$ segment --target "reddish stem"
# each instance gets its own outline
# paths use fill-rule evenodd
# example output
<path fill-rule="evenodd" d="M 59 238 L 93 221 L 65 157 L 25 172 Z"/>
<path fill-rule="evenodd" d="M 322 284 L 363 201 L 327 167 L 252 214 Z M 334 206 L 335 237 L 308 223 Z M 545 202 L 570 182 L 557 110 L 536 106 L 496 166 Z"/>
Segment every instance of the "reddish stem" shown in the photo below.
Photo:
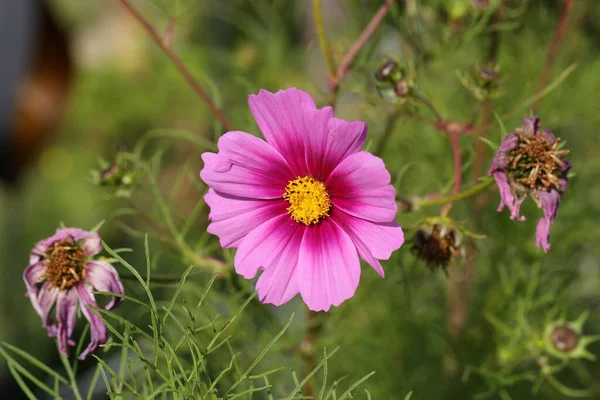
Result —
<path fill-rule="evenodd" d="M 377 28 L 379 26 L 393 4 L 394 0 L 386 0 L 379 9 L 346 54 L 337 68 L 336 76 L 331 78 L 330 83 L 330 90 L 332 97 L 330 104 L 332 104 L 335 100 L 335 96 L 339 88 L 341 82 L 349 72 L 351 64 L 358 53 Z"/>
<path fill-rule="evenodd" d="M 129 0 L 119 0 L 135 19 L 142 25 L 144 29 L 152 38 L 156 43 L 170 59 L 179 71 L 184 77 L 195 93 L 199 95 L 202 100 L 212 113 L 221 123 L 225 129 L 229 131 L 232 130 L 232 126 L 204 89 L 193 76 L 191 73 L 179 58 L 171 49 L 168 43 L 154 29 L 146 19 L 141 15 L 137 9 L 130 4 Z"/>
<path fill-rule="evenodd" d="M 563 0 L 563 4 L 561 12 L 548 52 L 540 78 L 538 89 L 538 93 L 542 91 L 550 79 L 554 63 L 560 51 L 561 45 L 565 36 L 568 19 L 571 12 L 574 1 L 572 0 Z M 537 110 L 541 99 L 533 105 L 533 111 Z"/>
<path fill-rule="evenodd" d="M 452 148 L 454 163 L 454 170 L 455 180 L 452 192 L 453 195 L 458 193 L 460 189 L 462 182 L 462 160 L 460 152 L 460 147 L 459 138 L 460 132 L 451 132 L 450 137 Z M 442 216 L 447 216 L 451 209 L 454 203 L 448 203 L 442 208 L 441 213 Z"/>

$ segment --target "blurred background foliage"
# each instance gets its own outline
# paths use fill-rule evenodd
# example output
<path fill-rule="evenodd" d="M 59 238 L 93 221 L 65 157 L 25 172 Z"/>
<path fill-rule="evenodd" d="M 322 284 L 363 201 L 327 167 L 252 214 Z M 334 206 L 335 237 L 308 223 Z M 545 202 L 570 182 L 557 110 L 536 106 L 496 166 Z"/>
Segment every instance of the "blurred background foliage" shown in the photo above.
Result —
<path fill-rule="evenodd" d="M 542 379 L 545 363 L 559 364 L 560 359 L 543 353 L 544 332 L 552 321 L 574 321 L 584 312 L 589 312 L 582 335 L 600 333 L 599 297 L 600 285 L 600 221 L 597 194 L 600 198 L 600 140 L 596 130 L 600 123 L 600 4 L 593 0 L 575 2 L 552 73 L 553 80 L 575 62 L 578 68 L 540 102 L 537 113 L 546 127 L 566 141 L 574 173 L 552 229 L 552 248 L 547 255 L 534 247 L 535 223 L 541 213 L 530 200 L 524 204 L 525 223 L 511 222 L 507 211 L 496 213 L 499 198 L 495 189 L 456 203 L 449 217 L 488 237 L 470 244 L 471 266 L 465 275 L 465 260 L 456 260 L 444 272 L 431 270 L 410 251 L 410 241 L 385 263 L 385 281 L 366 266 L 356 296 L 316 320 L 318 332 L 310 343 L 304 337 L 306 308 L 298 298 L 279 309 L 253 301 L 238 322 L 234 343 L 243 355 L 239 363 L 248 365 L 281 328 L 293 310 L 298 316 L 267 358 L 263 370 L 283 365 L 304 375 L 314 352 L 319 357 L 324 346 L 341 349 L 329 362 L 328 376 L 351 383 L 376 370 L 357 392 L 357 398 L 366 398 L 365 388 L 376 399 L 402 399 L 411 390 L 414 399 L 527 398 L 561 399 L 571 395 L 600 399 L 600 363 L 577 359 L 553 375 L 558 385 Z M 53 0 L 50 8 L 69 34 L 76 67 L 67 108 L 58 130 L 16 187 L 0 187 L 0 254 L 0 340 L 23 348 L 51 365 L 59 365 L 56 352 L 25 297 L 21 276 L 33 243 L 53 233 L 59 223 L 88 229 L 105 219 L 100 232 L 110 247 L 134 249 L 123 257 L 144 272 L 143 234 L 149 233 L 155 296 L 168 302 L 181 275 L 191 262 L 204 266 L 193 269 L 181 294 L 187 303 L 196 304 L 214 271 L 220 272 L 211 292 L 211 313 L 229 315 L 253 292 L 253 283 L 229 273 L 233 252 L 219 248 L 217 239 L 206 233 L 207 211 L 201 200 L 206 189 L 197 176 L 202 165 L 200 153 L 212 149 L 223 129 L 160 50 L 117 1 L 90 2 Z M 562 8 L 562 0 L 530 1 L 407 0 L 395 2 L 388 16 L 359 54 L 339 93 L 335 115 L 351 120 L 360 119 L 369 123 L 368 149 L 381 151 L 401 199 L 450 191 L 454 179 L 449 137 L 425 121 L 434 117 L 423 105 L 380 98 L 373 75 L 389 58 L 410 66 L 412 83 L 429 98 L 446 120 L 481 124 L 483 106 L 456 77 L 488 64 L 492 35 L 497 34 L 497 62 L 501 69 L 501 93 L 489 106 L 502 116 L 536 93 L 550 43 Z M 328 87 L 326 68 L 315 32 L 310 1 L 246 0 L 142 0 L 134 2 L 159 32 L 174 20 L 172 47 L 221 108 L 236 129 L 259 134 L 247 106 L 247 96 L 263 88 L 271 91 L 294 86 L 310 92 L 320 104 L 326 104 Z M 334 56 L 339 61 L 379 7 L 380 1 L 355 0 L 323 1 L 325 25 Z M 100 168 L 99 158 L 111 162 L 128 153 L 146 160 L 149 171 L 133 169 L 133 195 L 94 184 L 92 170 Z M 186 228 L 187 253 L 176 244 L 148 183 L 148 171 L 166 200 L 178 232 Z M 465 187 L 473 184 L 476 135 L 461 135 Z M 399 212 L 398 219 L 410 240 L 422 218 L 439 214 L 438 207 Z M 135 305 L 127 301 L 117 313 L 143 326 L 146 322 Z M 282 373 L 274 385 L 275 397 L 287 394 L 295 385 L 289 374 Z M 502 121 L 511 132 L 532 110 L 528 106 Z M 19 395 L 4 363 L 0 363 L 4 389 L 16 400 Z M 127 294 L 142 299 L 142 289 L 122 268 Z M 499 143 L 503 132 L 498 125 L 486 132 L 490 141 Z M 493 153 L 486 147 L 484 174 Z M 598 356 L 600 344 L 591 344 L 587 349 Z M 82 369 L 94 367 L 94 361 L 87 360 Z M 226 365 L 230 360 L 225 356 L 215 364 Z M 500 19 L 490 17 L 499 6 Z M 211 263 L 207 257 L 225 261 Z"/>

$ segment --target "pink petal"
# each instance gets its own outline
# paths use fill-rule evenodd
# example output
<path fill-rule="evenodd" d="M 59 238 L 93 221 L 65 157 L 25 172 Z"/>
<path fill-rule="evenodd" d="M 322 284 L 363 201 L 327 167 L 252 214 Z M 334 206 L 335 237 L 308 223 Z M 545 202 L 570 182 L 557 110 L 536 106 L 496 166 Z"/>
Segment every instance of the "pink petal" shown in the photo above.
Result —
<path fill-rule="evenodd" d="M 306 161 L 306 157 L 308 146 L 307 141 L 310 135 L 314 133 L 315 125 L 319 125 L 321 130 L 327 126 L 315 121 L 318 112 L 314 102 L 309 94 L 295 88 L 281 90 L 274 94 L 262 89 L 257 95 L 249 95 L 249 106 L 256 121 L 267 142 L 280 152 L 288 162 L 295 176 L 305 176 L 310 174 Z M 331 109 L 321 111 L 322 116 L 321 123 L 328 115 L 332 117 Z"/>
<path fill-rule="evenodd" d="M 339 118 L 334 118 L 329 121 L 328 130 L 328 134 L 326 138 L 326 145 L 324 154 L 322 156 L 323 164 L 321 172 L 323 177 L 323 181 L 327 179 L 331 173 L 339 163 L 347 157 L 360 151 L 364 145 L 367 134 L 367 124 L 360 121 L 348 122 Z"/>
<path fill-rule="evenodd" d="M 345 300 L 353 296 L 358 285 L 360 277 L 360 265 L 357 251 L 349 236 L 330 218 L 322 221 L 317 225 L 306 228 L 300 250 L 298 262 L 297 279 L 300 292 L 304 301 L 312 311 L 328 311 L 331 305 L 338 306 Z"/>
<path fill-rule="evenodd" d="M 56 308 L 57 328 L 56 332 L 52 332 L 52 334 L 57 336 L 60 352 L 68 357 L 67 345 L 74 345 L 74 343 L 71 339 L 75 324 L 76 319 L 77 301 L 77 291 L 73 288 L 59 292 L 56 303 Z"/>
<path fill-rule="evenodd" d="M 286 210 L 288 203 L 283 200 L 253 200 L 236 197 L 218 193 L 211 188 L 204 198 L 210 208 L 209 219 L 211 222 L 207 229 L 208 232 L 219 237 L 221 246 L 225 248 L 235 248 L 239 247 L 242 240 L 250 231 L 270 219 L 278 215 L 287 214 Z"/>
<path fill-rule="evenodd" d="M 272 146 L 260 139 L 249 134 L 235 131 L 227 133 L 219 139 L 219 154 L 209 152 L 201 154 L 205 165 L 199 174 L 203 181 L 216 191 L 232 196 L 257 199 L 270 199 L 281 198 L 289 181 L 295 178 L 286 161 Z"/>
<path fill-rule="evenodd" d="M 340 225 L 349 236 L 356 247 L 359 256 L 372 266 L 379 275 L 384 277 L 384 272 L 379 260 L 388 260 L 393 252 L 401 247 L 404 242 L 404 236 L 402 228 L 394 221 L 387 223 L 375 223 L 354 217 L 341 211 L 337 211 L 332 214 L 332 218 Z"/>
<path fill-rule="evenodd" d="M 512 190 L 507 180 L 507 178 L 504 172 L 496 172 L 492 174 L 494 178 L 498 187 L 501 199 L 500 203 L 497 209 L 498 212 L 502 211 L 505 206 L 509 208 L 511 215 L 511 219 L 520 221 L 524 221 L 525 217 L 520 215 L 520 207 L 527 196 L 523 196 L 520 198 L 512 193 Z"/>
<path fill-rule="evenodd" d="M 555 189 L 548 191 L 538 191 L 539 200 L 540 200 L 544 215 L 539 221 L 536 230 L 536 246 L 543 249 L 547 253 L 550 249 L 550 245 L 549 241 L 550 231 L 553 221 L 557 215 L 557 210 L 561 200 L 560 193 Z"/>
<path fill-rule="evenodd" d="M 287 302 L 298 293 L 297 270 L 298 255 L 303 235 L 306 230 L 300 225 L 293 233 L 277 257 L 265 269 L 258 279 L 256 286 L 259 296 L 260 301 L 264 303 L 270 303 L 278 306 Z"/>
<path fill-rule="evenodd" d="M 107 330 L 103 322 L 87 307 L 90 306 L 98 307 L 98 306 L 90 289 L 81 281 L 75 286 L 77 291 L 82 312 L 84 316 L 90 323 L 90 331 L 91 339 L 90 343 L 84 351 L 79 355 L 78 359 L 85 359 L 87 355 L 97 350 L 100 345 L 106 343 L 107 337 Z"/>
<path fill-rule="evenodd" d="M 85 264 L 86 276 L 86 281 L 94 287 L 98 291 L 111 292 L 113 293 L 124 294 L 124 289 L 117 272 L 111 264 L 105 261 L 90 261 Z M 111 296 L 111 301 L 104 308 L 108 310 L 112 309 L 120 304 L 124 300 L 121 297 Z"/>
<path fill-rule="evenodd" d="M 236 273 L 243 275 L 246 279 L 250 279 L 255 276 L 259 269 L 268 269 L 277 261 L 284 250 L 290 243 L 292 236 L 297 235 L 296 231 L 304 229 L 304 225 L 295 222 L 286 215 L 281 215 L 273 218 L 252 230 L 242 241 L 239 248 L 236 253 L 234 262 Z"/>
<path fill-rule="evenodd" d="M 391 180 L 390 175 L 381 159 L 367 152 L 360 152 L 351 155 L 344 159 L 331 174 L 326 183 L 334 207 L 356 217 L 376 222 L 389 222 L 394 220 L 397 212 L 397 205 L 395 199 L 395 189 L 389 184 Z"/>
<path fill-rule="evenodd" d="M 50 312 L 55 304 L 57 297 L 59 293 L 59 288 L 56 287 L 49 282 L 46 282 L 41 288 L 38 293 L 37 300 L 40 307 L 42 313 L 40 314 L 44 328 L 54 332 L 56 328 L 53 322 L 49 316 Z"/>
<path fill-rule="evenodd" d="M 54 235 L 38 242 L 34 247 L 30 255 L 30 264 L 37 261 L 46 256 L 46 252 L 51 245 L 62 240 L 69 239 L 80 243 L 85 253 L 90 257 L 96 255 L 102 250 L 102 243 L 98 232 L 91 232 L 76 228 L 58 228 Z"/>
<path fill-rule="evenodd" d="M 44 280 L 44 276 L 46 271 L 46 267 L 44 263 L 40 262 L 33 264 L 26 268 L 23 274 L 23 279 L 26 286 L 26 296 L 29 297 L 33 307 L 38 314 L 42 317 L 43 315 L 43 310 L 40 305 L 38 301 L 38 294 L 39 290 L 38 285 L 40 283 Z"/>

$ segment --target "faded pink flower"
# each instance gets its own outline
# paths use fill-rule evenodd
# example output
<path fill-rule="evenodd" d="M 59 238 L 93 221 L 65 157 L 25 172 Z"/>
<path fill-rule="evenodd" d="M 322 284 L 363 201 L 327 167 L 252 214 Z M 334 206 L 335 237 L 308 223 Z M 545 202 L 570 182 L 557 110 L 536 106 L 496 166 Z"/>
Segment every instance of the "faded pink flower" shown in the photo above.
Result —
<path fill-rule="evenodd" d="M 512 220 L 524 221 L 525 217 L 520 215 L 520 207 L 529 195 L 543 211 L 543 217 L 539 220 L 536 231 L 536 246 L 548 252 L 550 248 L 550 229 L 554 220 L 557 216 L 558 207 L 568 182 L 568 173 L 572 165 L 564 157 L 569 151 L 560 149 L 560 140 L 549 130 L 540 131 L 540 119 L 536 117 L 524 118 L 522 126 L 504 137 L 497 152 L 492 161 L 489 174 L 493 176 L 499 189 L 501 200 L 497 211 L 501 211 L 505 206 L 509 209 Z"/>
<path fill-rule="evenodd" d="M 250 279 L 263 269 L 256 286 L 261 301 L 278 305 L 285 303 L 299 293 L 311 310 L 326 311 L 353 296 L 358 285 L 361 272 L 359 257 L 365 260 L 383 277 L 384 272 L 379 260 L 386 259 L 404 243 L 403 231 L 395 221 L 396 211 L 395 190 L 390 184 L 391 178 L 381 159 L 367 152 L 360 151 L 364 144 L 368 126 L 361 121 L 349 122 L 335 118 L 331 106 L 318 110 L 309 94 L 294 88 L 274 93 L 262 90 L 249 98 L 249 106 L 267 142 L 247 133 L 236 131 L 225 133 L 218 142 L 219 153 L 205 153 L 201 156 L 205 164 L 199 176 L 211 187 L 205 198 L 210 208 L 208 232 L 218 236 L 223 247 L 238 248 L 234 261 L 236 272 Z"/>
<path fill-rule="evenodd" d="M 92 290 L 123 294 L 124 290 L 117 272 L 108 262 L 93 259 L 102 249 L 101 238 L 97 232 L 90 232 L 75 228 L 59 228 L 54 235 L 37 243 L 30 253 L 29 267 L 24 271 L 23 278 L 27 288 L 26 296 L 30 298 L 33 307 L 40 316 L 49 336 L 57 338 L 61 353 L 68 355 L 67 345 L 76 345 L 71 338 L 75 325 L 77 308 L 79 304 L 82 313 L 90 323 L 91 342 L 78 358 L 83 359 L 107 341 L 107 330 L 105 325 L 87 306 L 97 306 Z M 119 305 L 123 299 L 114 295 L 105 308 L 109 310 Z M 49 315 L 55 307 L 56 321 Z"/>

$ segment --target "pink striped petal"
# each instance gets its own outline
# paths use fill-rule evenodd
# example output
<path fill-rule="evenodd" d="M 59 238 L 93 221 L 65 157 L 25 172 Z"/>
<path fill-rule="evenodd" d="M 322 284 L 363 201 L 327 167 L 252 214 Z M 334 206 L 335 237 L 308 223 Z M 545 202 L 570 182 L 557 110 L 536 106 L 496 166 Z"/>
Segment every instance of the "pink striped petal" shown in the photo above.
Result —
<path fill-rule="evenodd" d="M 211 188 L 204 198 L 210 208 L 209 219 L 211 222 L 207 229 L 208 232 L 219 237 L 221 246 L 225 248 L 235 248 L 239 247 L 242 240 L 250 231 L 270 219 L 278 215 L 287 214 L 286 208 L 289 204 L 282 199 L 278 200 L 251 200 L 218 193 Z"/>
<path fill-rule="evenodd" d="M 296 275 L 299 250 L 305 229 L 300 226 L 294 230 L 289 240 L 282 249 L 280 253 L 264 271 L 260 276 L 257 282 L 256 287 L 261 302 L 273 304 L 279 306 L 291 300 L 298 292 L 298 284 Z"/>
<path fill-rule="evenodd" d="M 57 242 L 67 239 L 73 240 L 75 242 L 80 242 L 80 244 L 87 256 L 93 256 L 102 251 L 102 243 L 98 232 L 93 232 L 87 231 L 77 228 L 58 228 L 54 235 L 38 242 L 34 247 L 30 255 L 30 264 L 33 264 L 46 256 L 46 252 L 51 245 Z"/>
<path fill-rule="evenodd" d="M 43 315 L 43 310 L 40 305 L 38 301 L 38 294 L 39 290 L 38 285 L 45 279 L 44 276 L 46 271 L 46 267 L 44 263 L 40 262 L 33 264 L 26 268 L 23 274 L 23 279 L 26 286 L 26 291 L 25 295 L 29 297 L 33 307 L 37 313 L 41 316 Z"/>
<path fill-rule="evenodd" d="M 349 122 L 335 118 L 331 106 L 318 110 L 309 94 L 295 88 L 291 88 L 273 93 L 261 89 L 258 95 L 251 95 L 249 99 L 250 108 L 258 125 L 267 141 L 275 147 L 288 161 L 296 177 L 310 175 L 320 181 L 325 181 L 331 172 L 339 162 L 349 155 L 358 152 L 364 144 L 367 131 L 367 125 L 361 121 Z"/>
<path fill-rule="evenodd" d="M 397 210 L 397 205 L 395 199 L 395 190 L 390 184 L 391 178 L 381 159 L 367 152 L 360 152 L 351 155 L 344 159 L 331 174 L 326 183 L 333 206 L 353 216 L 375 222 L 389 222 L 394 220 Z"/>
<path fill-rule="evenodd" d="M 287 161 L 296 177 L 310 175 L 306 160 L 309 136 L 314 134 L 315 125 L 319 125 L 319 129 L 326 129 L 326 117 L 334 117 L 331 109 L 321 112 L 321 118 L 315 104 L 310 95 L 295 88 L 285 90 L 281 90 L 274 94 L 262 89 L 257 95 L 249 95 L 249 106 L 256 121 L 267 142 L 280 152 Z M 322 122 L 315 122 L 316 118 Z"/>
<path fill-rule="evenodd" d="M 272 146 L 262 140 L 247 133 L 235 131 L 226 133 L 219 139 L 219 154 L 207 152 L 201 155 L 205 165 L 200 174 L 201 179 L 215 190 L 227 195 L 245 198 L 260 199 L 270 199 L 281 198 L 289 181 L 295 178 L 286 161 Z"/>
<path fill-rule="evenodd" d="M 354 217 L 341 211 L 337 211 L 332 214 L 332 218 L 339 224 L 350 237 L 357 249 L 358 255 L 370 265 L 382 277 L 384 277 L 384 272 L 379 260 L 388 260 L 393 252 L 401 247 L 404 242 L 404 236 L 402 228 L 394 221 L 387 223 L 375 223 Z"/>
<path fill-rule="evenodd" d="M 124 294 L 124 289 L 117 272 L 111 264 L 105 261 L 90 261 L 85 264 L 86 276 L 86 281 L 94 287 L 98 291 L 117 293 L 120 294 Z M 111 296 L 111 300 L 105 307 L 105 309 L 110 310 L 119 305 L 124 299 L 121 297 Z"/>
<path fill-rule="evenodd" d="M 339 163 L 347 157 L 360 151 L 364 145 L 367 134 L 367 124 L 361 121 L 348 122 L 339 118 L 334 118 L 329 121 L 328 130 L 328 134 L 325 140 L 326 142 L 325 151 L 321 157 L 323 161 L 321 173 L 323 177 L 322 181 L 326 180 Z"/>
<path fill-rule="evenodd" d="M 297 279 L 300 292 L 304 301 L 312 311 L 328 311 L 332 305 L 337 306 L 354 295 L 360 279 L 360 264 L 356 248 L 347 234 L 331 219 L 324 219 L 317 225 L 306 228 L 300 250 L 298 262 Z"/>
<path fill-rule="evenodd" d="M 70 289 L 59 292 L 56 302 L 56 310 L 57 326 L 56 331 L 50 330 L 51 336 L 57 336 L 60 352 L 68 357 L 68 345 L 73 345 L 75 344 L 71 337 L 75 326 L 77 305 L 77 292 L 72 288 Z"/>
<path fill-rule="evenodd" d="M 49 315 L 52 309 L 56 302 L 59 292 L 59 288 L 56 287 L 49 282 L 46 282 L 40 289 L 37 298 L 38 303 L 42 312 L 40 315 L 44 328 L 49 330 L 55 330 L 54 324 L 52 320 Z"/>
<path fill-rule="evenodd" d="M 90 288 L 86 286 L 83 282 L 80 282 L 75 286 L 77 291 L 82 312 L 84 316 L 90 323 L 90 335 L 91 337 L 90 342 L 86 349 L 79 355 L 78 359 L 84 359 L 91 353 L 97 350 L 101 344 L 107 343 L 107 328 L 88 306 L 98 307 Z"/>
<path fill-rule="evenodd" d="M 297 235 L 296 231 L 304 229 L 304 225 L 296 223 L 286 215 L 281 215 L 273 218 L 252 230 L 242 241 L 236 253 L 234 264 L 237 273 L 243 275 L 246 279 L 250 279 L 254 277 L 259 269 L 269 269 L 277 261 L 284 250 L 290 243 L 292 236 Z"/>

